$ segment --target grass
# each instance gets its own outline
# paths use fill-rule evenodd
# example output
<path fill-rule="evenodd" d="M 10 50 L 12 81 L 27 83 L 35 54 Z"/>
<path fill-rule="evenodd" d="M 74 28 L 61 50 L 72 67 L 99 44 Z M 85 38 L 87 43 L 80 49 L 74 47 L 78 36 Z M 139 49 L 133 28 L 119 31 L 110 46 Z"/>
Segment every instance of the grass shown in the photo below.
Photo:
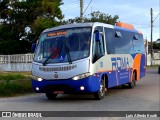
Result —
<path fill-rule="evenodd" d="M 147 66 L 146 69 L 153 69 L 157 68 L 158 70 L 159 65 L 153 65 L 151 66 Z"/>
<path fill-rule="evenodd" d="M 29 73 L 24 72 L 18 73 L 20 72 L 0 72 L 0 97 L 8 97 L 20 95 L 31 93 L 32 93 L 32 88 L 31 84 L 30 73 L 28 72 Z"/>
<path fill-rule="evenodd" d="M 10 97 L 14 96 L 27 94 L 29 93 L 33 93 L 31 83 L 31 79 L 30 77 L 31 73 L 29 72 L 0 72 L 0 97 Z M 158 70 L 158 66 L 147 66 L 147 69 L 153 69 L 157 68 Z"/>

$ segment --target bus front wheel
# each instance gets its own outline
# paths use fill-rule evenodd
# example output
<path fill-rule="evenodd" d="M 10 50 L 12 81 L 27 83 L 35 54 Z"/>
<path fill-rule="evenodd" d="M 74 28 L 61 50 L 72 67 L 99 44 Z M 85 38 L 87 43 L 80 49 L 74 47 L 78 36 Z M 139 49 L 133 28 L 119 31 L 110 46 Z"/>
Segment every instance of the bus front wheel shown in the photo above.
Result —
<path fill-rule="evenodd" d="M 47 91 L 46 96 L 49 100 L 53 100 L 56 99 L 57 96 L 58 95 L 50 92 L 48 92 Z"/>
<path fill-rule="evenodd" d="M 132 78 L 132 81 L 128 84 L 129 86 L 129 88 L 134 88 L 136 85 L 136 76 L 134 71 Z"/>
<path fill-rule="evenodd" d="M 102 78 L 99 91 L 95 92 L 94 95 L 94 96 L 96 100 L 100 100 L 104 98 L 105 96 L 105 89 L 106 91 L 105 84 L 105 80 L 103 79 Z"/>

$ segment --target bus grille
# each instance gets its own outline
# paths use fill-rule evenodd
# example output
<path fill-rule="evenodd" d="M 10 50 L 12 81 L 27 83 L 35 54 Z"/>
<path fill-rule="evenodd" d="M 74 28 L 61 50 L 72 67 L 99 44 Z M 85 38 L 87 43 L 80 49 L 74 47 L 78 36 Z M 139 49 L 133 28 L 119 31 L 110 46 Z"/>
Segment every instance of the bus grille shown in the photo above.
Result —
<path fill-rule="evenodd" d="M 58 67 L 39 67 L 39 70 L 47 72 L 52 71 L 66 71 L 74 69 L 78 66 L 75 65 L 72 65 L 72 66 Z"/>

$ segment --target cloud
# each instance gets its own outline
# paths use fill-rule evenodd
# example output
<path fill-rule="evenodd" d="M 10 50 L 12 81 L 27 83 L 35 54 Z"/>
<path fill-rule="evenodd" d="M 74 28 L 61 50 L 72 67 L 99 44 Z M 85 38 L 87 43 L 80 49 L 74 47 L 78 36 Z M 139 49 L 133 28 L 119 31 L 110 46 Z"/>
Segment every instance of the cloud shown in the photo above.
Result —
<path fill-rule="evenodd" d="M 96 3 L 92 6 L 96 6 L 97 9 L 98 7 L 102 10 L 107 12 L 108 14 L 115 15 L 115 14 L 119 16 L 119 20 L 128 23 L 132 24 L 136 27 L 135 28 L 142 31 L 144 35 L 145 38 L 146 36 L 149 40 L 150 38 L 150 24 L 151 18 L 150 13 L 150 9 L 153 8 L 154 12 L 153 11 L 154 17 L 152 18 L 155 18 L 158 14 L 160 12 L 159 9 L 159 0 L 124 0 L 111 0 L 109 1 Z M 153 31 L 153 39 L 156 40 L 159 36 L 158 37 L 159 33 L 158 27 L 154 27 Z M 154 26 L 159 26 L 159 20 L 158 20 L 154 22 Z"/>
<path fill-rule="evenodd" d="M 150 13 L 150 9 L 153 8 L 153 18 L 156 18 L 160 11 L 159 10 L 159 4 L 160 0 L 101 0 L 100 2 L 97 0 L 92 0 L 92 2 L 90 6 L 87 10 L 85 14 L 86 15 L 92 12 L 90 11 L 99 11 L 112 15 L 112 16 L 117 15 L 119 16 L 119 20 L 123 22 L 129 23 L 134 25 L 136 29 L 137 29 L 143 32 L 144 33 L 144 37 L 150 38 L 150 24 L 151 18 Z M 66 19 L 67 18 L 73 18 L 79 16 L 80 9 L 78 6 L 77 8 L 71 9 L 67 11 L 64 11 Z M 154 23 L 154 27 L 153 38 L 155 41 L 159 36 L 159 16 L 155 21 Z M 86 0 L 84 1 L 85 7 L 86 7 L 90 1 L 91 0 Z M 66 2 L 72 1 L 74 0 L 69 0 Z"/>

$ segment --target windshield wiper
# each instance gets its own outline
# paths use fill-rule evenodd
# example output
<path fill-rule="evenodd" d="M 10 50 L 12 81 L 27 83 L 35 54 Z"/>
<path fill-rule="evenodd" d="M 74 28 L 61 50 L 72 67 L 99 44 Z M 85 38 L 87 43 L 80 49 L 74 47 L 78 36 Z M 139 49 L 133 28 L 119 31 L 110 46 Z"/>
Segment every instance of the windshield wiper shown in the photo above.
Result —
<path fill-rule="evenodd" d="M 54 50 L 47 59 L 43 62 L 43 66 L 45 66 L 48 61 L 51 57 L 56 55 L 57 54 Z"/>
<path fill-rule="evenodd" d="M 65 44 L 65 49 L 66 51 L 69 64 L 72 64 L 72 60 L 71 59 L 69 47 Z"/>
<path fill-rule="evenodd" d="M 69 64 L 72 64 L 72 60 L 71 59 L 69 47 L 65 44 L 65 48 L 68 60 Z M 47 59 L 42 63 L 43 65 L 44 67 L 50 58 L 51 60 L 51 57 L 56 55 L 58 53 L 54 51 L 53 51 Z M 61 50 L 63 45 L 63 43 L 61 46 Z M 60 52 L 61 54 L 61 51 Z"/>

